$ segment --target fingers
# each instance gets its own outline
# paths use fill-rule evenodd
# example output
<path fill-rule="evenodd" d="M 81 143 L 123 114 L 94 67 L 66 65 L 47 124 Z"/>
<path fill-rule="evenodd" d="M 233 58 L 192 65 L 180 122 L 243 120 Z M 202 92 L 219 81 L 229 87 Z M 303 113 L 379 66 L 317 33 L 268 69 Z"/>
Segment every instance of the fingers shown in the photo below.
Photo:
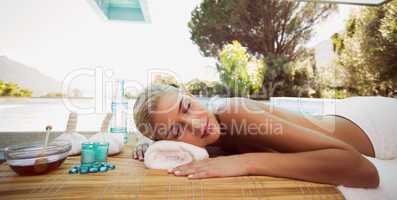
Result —
<path fill-rule="evenodd" d="M 149 144 L 145 143 L 141 145 L 142 147 L 143 154 L 145 151 L 146 153 L 146 151 L 149 146 Z"/>
<path fill-rule="evenodd" d="M 189 169 L 181 170 L 174 171 L 174 174 L 177 176 L 185 176 L 190 175 L 196 173 L 197 173 L 198 169 L 192 168 Z"/>
<path fill-rule="evenodd" d="M 200 171 L 202 172 L 198 172 L 193 174 L 188 175 L 188 178 L 191 179 L 199 179 L 213 177 L 208 171 Z"/>
<path fill-rule="evenodd" d="M 138 159 L 138 156 L 136 151 L 134 151 L 133 154 L 133 159 Z"/>
<path fill-rule="evenodd" d="M 176 176 L 186 176 L 190 179 L 200 179 L 205 178 L 214 177 L 213 173 L 212 175 L 208 168 L 200 168 L 198 169 L 188 169 L 184 171 L 175 171 L 174 174 Z"/>
<path fill-rule="evenodd" d="M 172 173 L 173 173 L 177 171 L 184 171 L 188 169 L 193 168 L 196 163 L 195 162 L 192 162 L 185 164 L 174 168 L 169 171 Z"/>
<path fill-rule="evenodd" d="M 141 161 L 145 160 L 144 159 L 144 154 L 142 150 L 141 150 L 137 152 L 138 156 L 138 159 Z"/>
<path fill-rule="evenodd" d="M 188 169 L 194 168 L 196 169 L 204 167 L 209 165 L 209 159 L 204 159 L 206 160 L 195 161 L 179 166 L 174 168 L 168 171 L 171 173 L 175 172 L 176 171 L 184 171 Z"/>
<path fill-rule="evenodd" d="M 186 176 L 190 179 L 197 179 L 208 178 L 217 176 L 216 170 L 214 164 L 214 159 L 206 159 L 204 160 L 192 162 L 176 167 L 167 171 L 170 173 L 172 173 L 176 176 Z"/>
<path fill-rule="evenodd" d="M 144 143 L 142 144 L 140 144 L 138 145 L 133 153 L 133 158 L 138 160 L 143 161 L 144 159 L 144 154 L 147 149 L 149 145 L 150 144 Z"/>
<path fill-rule="evenodd" d="M 176 176 L 188 176 L 188 177 L 195 174 L 200 173 L 204 171 L 208 171 L 209 170 L 208 166 L 204 163 L 196 162 L 192 162 L 175 168 L 173 169 L 168 170 L 169 173 L 173 173 Z M 205 175 L 206 174 L 202 174 L 198 177 L 204 177 Z"/>
<path fill-rule="evenodd" d="M 138 159 L 138 153 L 136 152 L 140 151 L 140 145 L 138 145 L 133 152 L 133 157 L 134 159 Z"/>

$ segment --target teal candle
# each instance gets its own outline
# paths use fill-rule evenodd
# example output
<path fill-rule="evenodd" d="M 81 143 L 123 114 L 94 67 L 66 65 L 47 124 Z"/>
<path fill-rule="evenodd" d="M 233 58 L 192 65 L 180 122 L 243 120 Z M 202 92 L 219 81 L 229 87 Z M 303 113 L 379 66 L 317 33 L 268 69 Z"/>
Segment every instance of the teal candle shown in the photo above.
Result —
<path fill-rule="evenodd" d="M 107 161 L 107 156 L 109 147 L 109 143 L 96 143 L 94 144 L 95 154 L 95 161 L 97 164 L 106 163 Z"/>
<path fill-rule="evenodd" d="M 93 164 L 94 164 L 95 160 L 95 155 L 94 144 L 90 143 L 84 143 L 82 144 L 81 155 L 81 165 L 84 166 L 89 166 Z"/>

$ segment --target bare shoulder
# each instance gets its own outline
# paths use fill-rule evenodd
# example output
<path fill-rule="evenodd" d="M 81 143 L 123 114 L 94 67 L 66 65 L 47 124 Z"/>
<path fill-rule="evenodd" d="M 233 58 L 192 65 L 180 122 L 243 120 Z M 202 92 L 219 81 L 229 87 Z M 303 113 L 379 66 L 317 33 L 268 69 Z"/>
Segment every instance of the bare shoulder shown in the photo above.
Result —
<path fill-rule="evenodd" d="M 222 119 L 223 118 L 232 118 L 236 119 L 240 117 L 246 117 L 246 115 L 254 114 L 254 115 L 258 114 L 262 114 L 267 111 L 268 107 L 262 102 L 260 102 L 246 98 L 240 97 L 233 97 L 231 98 L 227 98 L 222 105 L 222 106 L 217 109 L 215 113 Z"/>
<path fill-rule="evenodd" d="M 277 128 L 276 126 L 272 127 L 266 120 L 264 109 L 262 105 L 264 103 L 246 98 L 236 97 L 234 98 L 229 98 L 226 106 L 222 112 L 218 113 L 222 128 L 226 133 L 228 137 L 224 139 L 225 146 L 229 150 L 233 150 L 233 153 L 265 152 L 273 152 L 277 151 L 269 145 L 272 138 L 269 138 L 266 130 Z"/>

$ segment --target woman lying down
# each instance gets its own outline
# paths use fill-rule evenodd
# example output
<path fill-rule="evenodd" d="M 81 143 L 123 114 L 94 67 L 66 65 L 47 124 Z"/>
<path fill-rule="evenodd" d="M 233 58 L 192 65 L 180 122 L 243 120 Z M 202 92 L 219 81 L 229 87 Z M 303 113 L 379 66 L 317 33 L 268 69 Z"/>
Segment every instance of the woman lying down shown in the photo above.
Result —
<path fill-rule="evenodd" d="M 164 140 L 178 141 L 204 148 L 216 147 L 229 154 L 191 162 L 174 168 L 168 171 L 178 176 L 186 176 L 192 179 L 219 177 L 251 175 L 260 175 L 291 178 L 315 182 L 338 185 L 340 190 L 347 196 L 358 192 L 368 199 L 372 197 L 368 194 L 363 194 L 362 191 L 369 191 L 379 199 L 397 196 L 394 188 L 397 183 L 397 161 L 392 159 L 397 158 L 397 100 L 383 97 L 356 97 L 340 100 L 336 104 L 334 113 L 322 116 L 309 116 L 302 113 L 290 111 L 245 98 L 226 98 L 213 109 L 204 108 L 195 97 L 185 92 L 171 86 L 159 85 L 151 85 L 138 98 L 134 106 L 134 119 L 137 127 L 143 135 L 155 141 Z M 143 160 L 144 144 L 138 146 L 134 154 L 135 159 Z M 363 188 L 368 189 L 350 189 L 346 187 Z"/>

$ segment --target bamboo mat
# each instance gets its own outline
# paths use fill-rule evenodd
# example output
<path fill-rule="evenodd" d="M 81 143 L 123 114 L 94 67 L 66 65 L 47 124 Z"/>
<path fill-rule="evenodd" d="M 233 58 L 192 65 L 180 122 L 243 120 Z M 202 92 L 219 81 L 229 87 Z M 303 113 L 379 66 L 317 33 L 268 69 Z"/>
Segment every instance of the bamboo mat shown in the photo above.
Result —
<path fill-rule="evenodd" d="M 277 200 L 310 199 L 329 200 L 333 199 L 342 200 L 343 196 L 339 192 L 334 186 L 313 183 L 286 179 L 261 176 L 250 176 L 206 179 L 202 180 L 189 180 L 184 177 L 176 177 L 167 173 L 166 171 L 145 169 L 142 162 L 131 159 L 132 146 L 126 146 L 122 154 L 109 158 L 109 162 L 116 165 L 116 169 L 106 173 L 102 173 L 79 175 L 69 175 L 68 170 L 71 166 L 79 164 L 79 157 L 68 157 L 64 164 L 57 170 L 46 175 L 34 176 L 17 176 L 9 167 L 6 163 L 0 165 L 0 199 L 120 199 L 230 199 L 256 199 Z"/>

